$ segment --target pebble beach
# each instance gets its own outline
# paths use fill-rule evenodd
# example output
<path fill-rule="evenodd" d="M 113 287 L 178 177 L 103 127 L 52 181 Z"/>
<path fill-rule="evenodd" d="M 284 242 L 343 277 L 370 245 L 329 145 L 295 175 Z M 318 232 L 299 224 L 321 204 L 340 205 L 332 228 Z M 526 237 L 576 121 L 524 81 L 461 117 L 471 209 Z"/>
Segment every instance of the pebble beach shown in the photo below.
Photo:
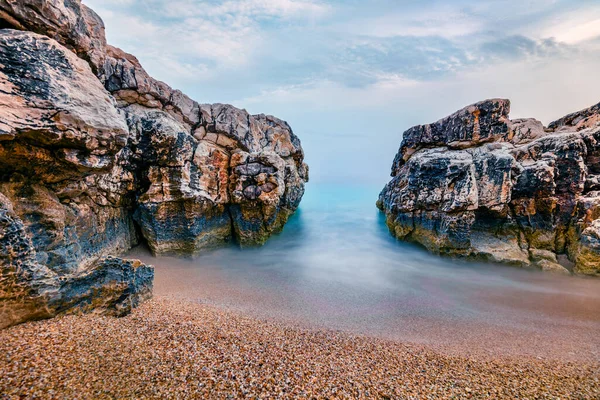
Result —
<path fill-rule="evenodd" d="M 73 315 L 18 325 L 0 332 L 0 398 L 75 398 L 79 399 L 144 398 L 359 398 L 404 399 L 489 398 L 532 399 L 545 398 L 600 399 L 600 362 L 578 362 L 501 355 L 481 357 L 460 356 L 413 344 L 331 330 L 311 329 L 296 325 L 244 315 L 210 305 L 157 296 L 126 317 L 116 318 L 97 315 Z"/>

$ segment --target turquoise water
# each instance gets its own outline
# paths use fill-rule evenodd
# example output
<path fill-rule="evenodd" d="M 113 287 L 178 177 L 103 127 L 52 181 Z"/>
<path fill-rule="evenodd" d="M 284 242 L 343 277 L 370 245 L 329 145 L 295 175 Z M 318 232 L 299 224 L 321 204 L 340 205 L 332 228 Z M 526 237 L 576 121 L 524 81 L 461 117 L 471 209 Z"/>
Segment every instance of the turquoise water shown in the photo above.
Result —
<path fill-rule="evenodd" d="M 600 280 L 568 277 L 492 264 L 470 262 L 431 255 L 418 246 L 396 240 L 388 232 L 383 215 L 374 207 L 380 187 L 360 186 L 309 185 L 299 210 L 290 219 L 282 233 L 270 239 L 266 246 L 241 250 L 232 246 L 214 251 L 192 260 L 151 257 L 138 248 L 131 254 L 156 266 L 156 292 L 158 296 L 179 297 L 230 308 L 262 317 L 291 320 L 327 328 L 451 346 L 469 346 L 486 341 L 485 348 L 511 351 L 515 346 L 533 348 L 533 355 L 548 354 L 563 346 L 562 352 L 580 352 L 583 347 L 590 357 L 598 358 L 600 350 Z M 570 348 L 574 340 L 578 342 L 577 348 Z M 554 340 L 561 341 L 560 345 L 550 343 Z"/>

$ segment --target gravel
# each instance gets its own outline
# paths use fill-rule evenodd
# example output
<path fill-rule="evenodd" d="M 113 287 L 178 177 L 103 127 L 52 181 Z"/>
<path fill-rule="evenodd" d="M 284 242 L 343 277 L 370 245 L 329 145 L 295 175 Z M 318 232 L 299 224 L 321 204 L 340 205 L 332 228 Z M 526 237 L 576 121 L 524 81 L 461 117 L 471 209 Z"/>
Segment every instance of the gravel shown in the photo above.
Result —
<path fill-rule="evenodd" d="M 0 398 L 70 398 L 93 399 L 116 398 L 380 398 L 407 399 L 472 398 L 563 398 L 600 399 L 600 363 L 578 363 L 523 357 L 492 356 L 484 358 L 446 354 L 426 347 L 335 331 L 308 329 L 296 325 L 251 317 L 207 305 L 159 297 L 144 304 L 127 317 L 117 318 L 95 315 L 69 316 L 19 325 L 0 332 Z"/>

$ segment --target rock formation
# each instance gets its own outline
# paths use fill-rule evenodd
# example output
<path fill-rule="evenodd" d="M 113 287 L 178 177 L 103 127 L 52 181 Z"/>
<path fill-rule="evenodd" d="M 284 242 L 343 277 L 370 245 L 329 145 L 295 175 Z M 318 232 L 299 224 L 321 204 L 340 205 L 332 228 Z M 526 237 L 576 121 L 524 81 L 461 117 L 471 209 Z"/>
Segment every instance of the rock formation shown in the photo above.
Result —
<path fill-rule="evenodd" d="M 434 253 L 463 256 L 566 273 L 600 276 L 600 104 L 564 117 L 546 126 L 534 119 L 509 120 L 510 101 L 501 99 L 493 99 L 474 104 L 432 124 L 416 126 L 406 131 L 392 166 L 392 179 L 381 192 L 377 205 L 384 212 L 390 232 L 398 238 L 419 243 Z"/>
<path fill-rule="evenodd" d="M 0 0 L 0 327 L 33 318 L 96 308 L 121 315 L 151 294 L 153 269 L 137 262 L 113 258 L 144 240 L 155 255 L 193 255 L 233 240 L 242 245 L 262 244 L 272 234 L 280 230 L 299 204 L 309 175 L 300 142 L 286 122 L 271 116 L 253 115 L 229 105 L 198 103 L 147 74 L 134 56 L 106 44 L 102 20 L 78 0 Z"/>

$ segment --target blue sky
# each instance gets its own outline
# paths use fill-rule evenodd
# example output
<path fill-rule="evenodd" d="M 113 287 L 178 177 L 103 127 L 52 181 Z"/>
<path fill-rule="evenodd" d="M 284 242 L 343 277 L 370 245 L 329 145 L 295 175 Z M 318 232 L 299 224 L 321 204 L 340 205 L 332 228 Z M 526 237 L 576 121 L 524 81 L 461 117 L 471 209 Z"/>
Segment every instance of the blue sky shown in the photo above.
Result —
<path fill-rule="evenodd" d="M 430 1 L 369 0 L 363 1 L 273 0 L 210 1 L 190 0 L 83 0 L 104 18 L 110 43 L 136 55 L 151 75 L 185 92 L 197 101 L 230 103 L 251 112 L 272 114 L 288 121 L 302 141 L 311 170 L 311 180 L 319 182 L 368 182 L 382 184 L 388 179 L 390 165 L 400 143 L 402 132 L 413 125 L 434 121 L 466 105 L 486 98 L 503 97 L 512 99 L 512 117 L 535 117 L 546 123 L 567 113 L 600 102 L 600 2 L 548 0 Z"/>

